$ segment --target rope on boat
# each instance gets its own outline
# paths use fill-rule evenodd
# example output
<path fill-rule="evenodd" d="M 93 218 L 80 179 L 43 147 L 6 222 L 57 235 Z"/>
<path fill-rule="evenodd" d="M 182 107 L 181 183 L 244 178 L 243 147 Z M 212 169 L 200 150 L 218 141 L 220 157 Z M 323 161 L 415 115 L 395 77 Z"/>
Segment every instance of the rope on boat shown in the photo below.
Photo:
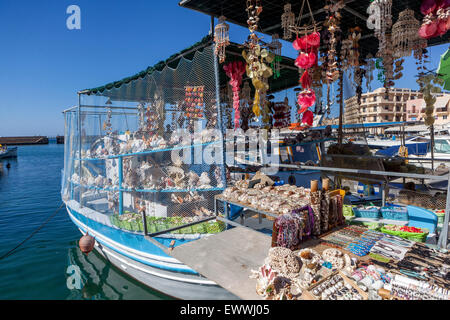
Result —
<path fill-rule="evenodd" d="M 11 255 L 21 246 L 26 242 L 29 240 L 40 230 L 60 211 L 64 204 L 64 202 L 61 203 L 61 204 L 55 212 L 44 221 L 45 222 L 41 225 L 25 239 L 15 247 L 9 251 L 5 254 L 0 257 L 0 260 L 2 260 L 7 257 Z"/>

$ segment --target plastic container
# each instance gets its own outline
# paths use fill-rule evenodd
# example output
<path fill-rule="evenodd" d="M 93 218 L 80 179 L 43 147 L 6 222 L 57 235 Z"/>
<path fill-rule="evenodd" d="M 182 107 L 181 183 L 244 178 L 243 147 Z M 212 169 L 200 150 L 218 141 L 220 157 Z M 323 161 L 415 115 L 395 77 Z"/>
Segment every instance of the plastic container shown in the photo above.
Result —
<path fill-rule="evenodd" d="M 421 233 L 415 233 L 400 231 L 391 230 L 387 229 L 383 226 L 380 231 L 384 233 L 400 237 L 405 239 L 414 241 L 419 242 L 426 242 L 427 237 L 429 233 L 429 230 L 424 228 L 420 228 L 425 232 Z"/>
<path fill-rule="evenodd" d="M 376 207 L 372 208 L 356 207 L 354 207 L 353 210 L 355 217 L 365 218 L 369 218 L 378 219 L 381 217 L 380 209 Z"/>
<path fill-rule="evenodd" d="M 436 211 L 434 212 L 438 218 L 438 224 L 442 224 L 444 223 L 445 215 L 445 211 L 443 212 L 438 212 L 440 211 L 436 212 Z"/>
<path fill-rule="evenodd" d="M 394 207 L 385 207 L 381 208 L 381 214 L 383 218 L 383 219 L 394 220 L 403 221 L 407 221 L 409 220 L 407 208 L 405 207 L 396 207 L 392 206 Z"/>
<path fill-rule="evenodd" d="M 343 215 L 346 216 L 350 217 L 354 216 L 353 208 L 356 206 L 348 205 L 343 205 Z"/>

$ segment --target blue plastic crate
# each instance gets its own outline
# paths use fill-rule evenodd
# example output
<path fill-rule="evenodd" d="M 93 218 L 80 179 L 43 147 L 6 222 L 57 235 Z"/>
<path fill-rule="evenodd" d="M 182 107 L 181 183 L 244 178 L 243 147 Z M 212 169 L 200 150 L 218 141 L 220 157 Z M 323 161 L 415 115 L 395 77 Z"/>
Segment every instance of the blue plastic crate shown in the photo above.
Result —
<path fill-rule="evenodd" d="M 406 207 L 400 207 L 397 206 L 393 207 L 385 207 L 381 208 L 381 212 L 383 219 L 395 220 L 402 221 L 408 221 L 409 219 L 408 212 Z"/>
<path fill-rule="evenodd" d="M 380 209 L 378 208 L 368 208 L 354 207 L 353 210 L 355 217 L 366 218 L 373 218 L 377 219 L 381 217 Z"/>

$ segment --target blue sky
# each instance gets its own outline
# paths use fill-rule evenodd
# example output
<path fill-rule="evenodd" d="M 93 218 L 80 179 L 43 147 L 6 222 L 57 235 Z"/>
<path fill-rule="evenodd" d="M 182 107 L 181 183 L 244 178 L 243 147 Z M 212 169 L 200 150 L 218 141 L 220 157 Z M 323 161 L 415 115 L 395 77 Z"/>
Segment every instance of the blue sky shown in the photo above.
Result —
<path fill-rule="evenodd" d="M 44 135 L 53 136 L 64 133 L 62 110 L 77 104 L 77 90 L 95 87 L 130 76 L 164 59 L 199 40 L 208 33 L 210 26 L 210 18 L 200 13 L 179 7 L 177 0 L 154 1 L 144 0 L 123 1 L 89 0 L 58 1 L 52 0 L 29 1 L 17 0 L 0 0 L 0 37 L 2 44 L 0 51 L 0 136 L 31 135 Z M 81 30 L 68 30 L 66 26 L 67 7 L 74 4 L 81 8 Z M 409 59 L 405 65 L 405 78 L 397 82 L 397 87 L 416 88 L 415 77 L 416 67 L 413 59 Z M 249 31 L 243 27 L 231 26 L 231 39 L 236 42 L 245 41 Z M 431 49 L 432 62 L 430 67 L 437 67 L 440 55 L 449 47 L 445 45 Z M 290 44 L 285 43 L 282 54 L 293 57 L 297 54 Z M 381 86 L 377 82 L 373 88 Z M 288 95 L 293 98 L 293 92 Z"/>

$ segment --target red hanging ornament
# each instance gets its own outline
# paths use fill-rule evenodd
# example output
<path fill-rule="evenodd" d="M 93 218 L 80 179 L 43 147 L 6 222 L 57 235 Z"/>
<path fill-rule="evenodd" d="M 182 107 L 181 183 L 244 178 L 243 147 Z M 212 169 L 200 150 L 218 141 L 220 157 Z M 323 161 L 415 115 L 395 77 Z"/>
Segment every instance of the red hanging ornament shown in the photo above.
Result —
<path fill-rule="evenodd" d="M 240 105 L 240 101 L 239 94 L 243 76 L 246 71 L 245 63 L 242 61 L 233 61 L 224 66 L 224 70 L 229 78 L 231 79 L 229 83 L 232 87 L 233 93 L 233 106 L 235 113 L 234 121 L 235 129 L 239 128 L 240 122 L 240 111 L 239 109 Z"/>
<path fill-rule="evenodd" d="M 312 111 L 308 110 L 307 110 L 303 113 L 302 122 L 303 124 L 307 124 L 308 126 L 312 126 L 313 124 L 314 115 Z"/>

